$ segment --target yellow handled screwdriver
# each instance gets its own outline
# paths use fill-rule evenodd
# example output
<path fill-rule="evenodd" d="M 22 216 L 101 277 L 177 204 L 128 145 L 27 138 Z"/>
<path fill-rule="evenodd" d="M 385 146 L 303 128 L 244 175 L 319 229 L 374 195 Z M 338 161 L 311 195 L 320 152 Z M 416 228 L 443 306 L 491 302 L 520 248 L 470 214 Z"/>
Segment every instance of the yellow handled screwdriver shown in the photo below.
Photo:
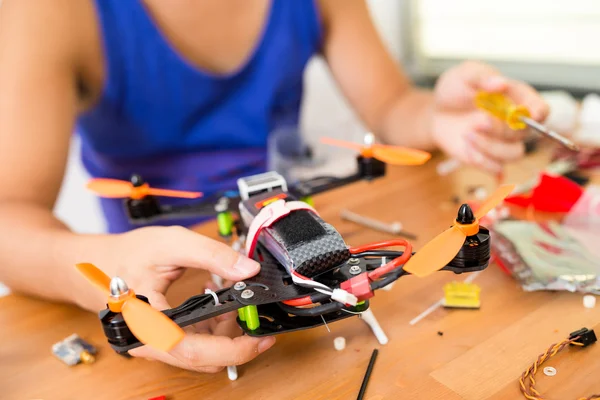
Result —
<path fill-rule="evenodd" d="M 524 106 L 515 104 L 505 95 L 498 93 L 493 93 L 481 92 L 476 95 L 475 102 L 477 107 L 486 111 L 498 118 L 506 122 L 511 129 L 516 130 L 520 130 L 529 127 L 558 142 L 572 151 L 580 151 L 579 146 L 570 140 L 549 129 L 545 126 L 532 119 L 529 110 Z"/>

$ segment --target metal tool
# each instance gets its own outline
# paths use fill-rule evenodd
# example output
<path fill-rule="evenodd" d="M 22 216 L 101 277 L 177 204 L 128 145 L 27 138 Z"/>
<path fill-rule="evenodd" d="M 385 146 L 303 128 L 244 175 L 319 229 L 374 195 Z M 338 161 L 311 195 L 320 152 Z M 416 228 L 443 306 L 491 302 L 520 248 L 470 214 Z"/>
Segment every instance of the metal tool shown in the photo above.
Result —
<path fill-rule="evenodd" d="M 505 95 L 498 93 L 493 93 L 481 92 L 477 94 L 475 101 L 477 107 L 486 111 L 507 123 L 510 128 L 516 130 L 520 130 L 529 127 L 573 151 L 580 151 L 579 146 L 567 138 L 549 129 L 545 126 L 532 119 L 529 111 L 525 106 L 515 104 Z"/>
<path fill-rule="evenodd" d="M 400 235 L 410 239 L 416 240 L 416 236 L 414 234 L 403 231 L 403 225 L 399 222 L 387 223 L 363 216 L 355 213 L 345 209 L 340 214 L 342 219 L 353 222 L 366 227 L 383 232 L 395 235 Z"/>

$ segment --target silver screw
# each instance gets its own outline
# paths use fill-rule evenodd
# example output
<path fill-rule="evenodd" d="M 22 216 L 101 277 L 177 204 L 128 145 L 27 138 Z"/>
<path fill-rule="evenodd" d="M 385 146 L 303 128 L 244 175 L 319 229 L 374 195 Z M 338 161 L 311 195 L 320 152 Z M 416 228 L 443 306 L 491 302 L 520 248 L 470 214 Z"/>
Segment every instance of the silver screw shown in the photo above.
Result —
<path fill-rule="evenodd" d="M 358 258 L 351 258 L 348 260 L 348 264 L 353 265 L 357 265 L 361 262 L 360 261 Z"/>
<path fill-rule="evenodd" d="M 352 266 L 349 270 L 350 274 L 355 275 L 360 274 L 362 271 L 360 267 L 358 266 Z"/>
<path fill-rule="evenodd" d="M 246 284 L 243 282 L 237 282 L 236 284 L 235 282 L 234 289 L 237 290 L 242 290 L 246 288 Z"/>
<path fill-rule="evenodd" d="M 254 296 L 254 292 L 252 290 L 248 289 L 247 289 L 242 292 L 241 297 L 244 299 L 249 299 L 253 297 Z"/>

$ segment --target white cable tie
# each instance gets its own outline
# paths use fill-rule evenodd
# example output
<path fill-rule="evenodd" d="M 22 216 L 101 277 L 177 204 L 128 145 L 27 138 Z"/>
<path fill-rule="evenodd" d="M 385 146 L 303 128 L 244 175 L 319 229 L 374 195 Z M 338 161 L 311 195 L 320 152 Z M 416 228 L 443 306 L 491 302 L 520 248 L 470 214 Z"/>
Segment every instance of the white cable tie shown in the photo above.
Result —
<path fill-rule="evenodd" d="M 222 305 L 221 304 L 219 301 L 217 294 L 213 291 L 207 288 L 205 290 L 205 294 L 210 294 L 213 298 L 216 306 Z"/>

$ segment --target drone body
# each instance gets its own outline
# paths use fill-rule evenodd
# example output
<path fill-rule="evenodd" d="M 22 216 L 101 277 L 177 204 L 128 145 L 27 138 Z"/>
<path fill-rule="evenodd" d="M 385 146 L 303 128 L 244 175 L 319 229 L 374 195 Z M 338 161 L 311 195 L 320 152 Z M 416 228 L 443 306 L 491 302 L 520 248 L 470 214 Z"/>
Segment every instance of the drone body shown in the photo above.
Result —
<path fill-rule="evenodd" d="M 400 239 L 353 248 L 349 247 L 334 227 L 324 221 L 308 203 L 300 200 L 327 190 L 361 180 L 371 180 L 385 175 L 385 165 L 368 146 L 357 159 L 359 172 L 346 178 L 316 178 L 291 187 L 277 174 L 272 172 L 238 180 L 239 194 L 230 194 L 183 206 L 162 206 L 146 184 L 135 176 L 127 190 L 144 187 L 144 195 L 127 196 L 125 202 L 131 221 L 151 221 L 156 218 L 180 217 L 184 215 L 217 216 L 220 235 L 227 236 L 236 233 L 245 243 L 245 253 L 261 263 L 261 270 L 256 276 L 215 292 L 196 295 L 175 308 L 154 313 L 161 315 L 155 319 L 147 311 L 147 319 L 125 312 L 128 303 L 135 304 L 137 309 L 147 310 L 138 303 L 147 304 L 147 299 L 114 283 L 111 291 L 110 278 L 87 264 L 80 264 L 79 269 L 86 277 L 109 293 L 109 308 L 100 312 L 100 318 L 110 345 L 120 354 L 144 344 L 166 350 L 171 349 L 184 334 L 175 330 L 229 312 L 238 311 L 237 321 L 242 330 L 250 336 L 266 336 L 316 327 L 356 315 L 367 310 L 375 291 L 408 274 L 423 276 L 438 270 L 447 270 L 456 273 L 478 271 L 487 267 L 490 256 L 489 230 L 478 226 L 478 220 L 505 197 L 506 188 L 496 193 L 475 216 L 468 206 L 462 206 L 455 224 L 414 255 L 410 243 Z M 123 309 L 111 305 L 118 296 L 130 296 Z M 405 251 L 393 251 L 382 248 L 402 245 Z M 97 180 L 89 186 L 94 190 L 106 183 Z M 391 150 L 385 149 L 381 158 L 389 157 Z M 164 330 L 165 336 L 155 334 Z"/>

